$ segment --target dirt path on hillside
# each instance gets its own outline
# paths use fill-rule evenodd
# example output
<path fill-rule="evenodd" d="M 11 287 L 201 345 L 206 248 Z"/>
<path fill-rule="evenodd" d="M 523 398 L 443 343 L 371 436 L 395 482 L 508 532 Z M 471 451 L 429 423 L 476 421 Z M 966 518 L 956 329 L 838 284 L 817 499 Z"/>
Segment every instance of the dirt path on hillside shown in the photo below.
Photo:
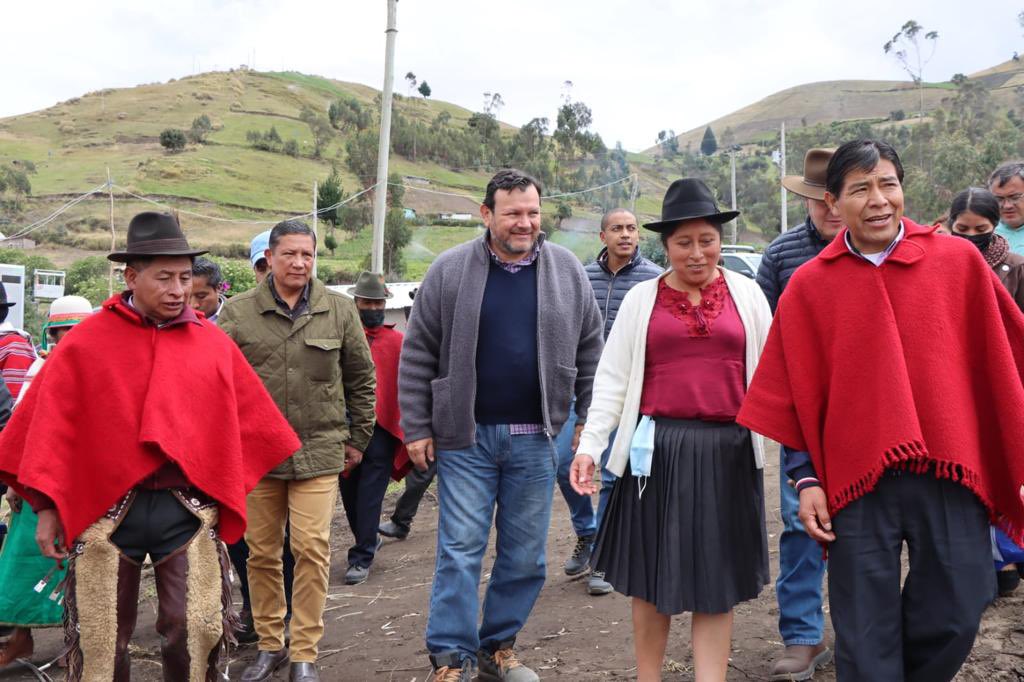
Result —
<path fill-rule="evenodd" d="M 424 682 L 430 670 L 423 640 L 433 565 L 437 510 L 435 498 L 428 494 L 409 539 L 385 542 L 366 584 L 349 588 L 342 583 L 345 551 L 351 538 L 339 508 L 332 545 L 335 549 L 324 640 L 321 644 L 321 676 L 326 681 Z M 628 600 L 620 595 L 590 597 L 585 592 L 585 580 L 572 581 L 563 575 L 560 567 L 572 550 L 574 539 L 564 503 L 557 491 L 549 544 L 549 574 L 547 584 L 517 644 L 521 659 L 546 679 L 577 681 L 635 678 Z M 966 681 L 1024 681 L 1024 588 L 1019 596 L 1003 600 L 988 610 L 971 657 L 958 679 Z M 776 626 L 777 612 L 773 586 L 766 587 L 759 600 L 738 606 L 729 680 L 764 680 L 781 645 Z M 161 681 L 158 638 L 153 630 L 155 601 L 151 584 L 145 594 L 133 650 L 135 681 L 154 682 Z M 689 618 L 674 618 L 664 680 L 693 680 L 692 659 L 689 653 Z M 778 467 L 770 467 L 765 471 L 773 578 L 777 570 L 778 506 Z M 35 661 L 42 664 L 60 651 L 59 635 L 54 630 L 38 633 Z M 235 651 L 230 678 L 238 680 L 245 665 L 256 655 L 253 647 Z M 23 669 L 0 672 L 0 680 L 36 680 Z M 835 681 L 831 667 L 815 679 L 827 682 Z M 395 496 L 390 494 L 385 509 L 390 512 Z M 491 548 L 485 566 L 494 558 Z M 274 679 L 287 680 L 286 673 Z"/>

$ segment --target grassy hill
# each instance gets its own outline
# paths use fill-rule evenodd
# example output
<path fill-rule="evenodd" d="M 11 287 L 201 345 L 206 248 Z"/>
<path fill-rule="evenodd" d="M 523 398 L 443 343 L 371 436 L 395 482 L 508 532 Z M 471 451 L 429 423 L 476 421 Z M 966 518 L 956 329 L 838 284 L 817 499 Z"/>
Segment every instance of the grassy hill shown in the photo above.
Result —
<path fill-rule="evenodd" d="M 725 131 L 731 129 L 736 143 L 755 142 L 761 136 L 777 132 L 783 120 L 790 127 L 813 125 L 824 122 L 864 119 L 887 119 L 892 112 L 902 110 L 909 117 L 916 116 L 919 106 L 918 88 L 909 81 L 839 80 L 804 84 L 778 92 L 743 108 L 678 135 L 681 150 L 691 144 L 693 151 L 698 149 L 706 127 L 710 125 L 721 143 Z M 982 81 L 989 88 L 997 105 L 1007 107 L 1020 100 L 1016 88 L 1024 84 L 1024 62 L 1011 60 L 967 77 Z M 926 113 L 938 107 L 955 87 L 951 82 L 925 83 L 924 106 Z M 658 149 L 653 147 L 646 152 L 653 155 Z"/>

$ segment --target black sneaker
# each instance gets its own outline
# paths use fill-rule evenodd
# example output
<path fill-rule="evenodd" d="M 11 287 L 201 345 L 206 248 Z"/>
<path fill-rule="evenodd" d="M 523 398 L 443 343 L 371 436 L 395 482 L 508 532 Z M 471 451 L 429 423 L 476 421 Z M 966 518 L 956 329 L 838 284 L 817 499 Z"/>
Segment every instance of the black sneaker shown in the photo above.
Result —
<path fill-rule="evenodd" d="M 344 582 L 348 585 L 357 585 L 363 583 L 368 579 L 370 568 L 368 567 L 362 567 L 354 565 L 350 565 L 345 575 Z"/>
<path fill-rule="evenodd" d="M 388 521 L 379 525 L 378 531 L 381 535 L 400 540 L 404 540 L 407 536 L 409 532 L 409 529 L 403 528 L 392 521 Z"/>
<path fill-rule="evenodd" d="M 594 536 L 582 536 L 578 538 L 572 556 L 564 563 L 564 570 L 565 574 L 571 577 L 579 576 L 588 570 L 591 555 L 593 548 Z"/>
<path fill-rule="evenodd" d="M 1017 570 L 1001 570 L 996 573 L 998 592 L 998 597 L 1006 597 L 1014 593 L 1020 584 L 1021 578 Z"/>

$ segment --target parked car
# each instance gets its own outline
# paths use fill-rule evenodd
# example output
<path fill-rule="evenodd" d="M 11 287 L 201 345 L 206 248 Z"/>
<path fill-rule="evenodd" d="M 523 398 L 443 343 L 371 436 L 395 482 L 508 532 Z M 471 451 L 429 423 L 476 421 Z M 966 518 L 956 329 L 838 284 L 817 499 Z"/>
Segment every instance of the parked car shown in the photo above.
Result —
<path fill-rule="evenodd" d="M 755 252 L 753 247 L 742 245 L 723 245 L 721 259 L 721 263 L 724 267 L 753 279 L 755 278 L 763 255 Z"/>

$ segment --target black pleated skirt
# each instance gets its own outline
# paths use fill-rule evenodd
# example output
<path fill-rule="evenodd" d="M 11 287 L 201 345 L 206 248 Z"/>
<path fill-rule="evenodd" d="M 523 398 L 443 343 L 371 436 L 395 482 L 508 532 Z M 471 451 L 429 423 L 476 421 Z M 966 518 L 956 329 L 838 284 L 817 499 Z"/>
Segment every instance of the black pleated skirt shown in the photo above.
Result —
<path fill-rule="evenodd" d="M 762 471 L 755 467 L 750 431 L 736 424 L 657 418 L 651 472 L 640 496 L 640 482 L 628 468 L 614 486 L 596 543 L 594 569 L 603 572 L 617 592 L 653 603 L 662 614 L 693 612 L 709 614 L 727 613 L 737 603 L 756 598 L 769 579 Z"/>

